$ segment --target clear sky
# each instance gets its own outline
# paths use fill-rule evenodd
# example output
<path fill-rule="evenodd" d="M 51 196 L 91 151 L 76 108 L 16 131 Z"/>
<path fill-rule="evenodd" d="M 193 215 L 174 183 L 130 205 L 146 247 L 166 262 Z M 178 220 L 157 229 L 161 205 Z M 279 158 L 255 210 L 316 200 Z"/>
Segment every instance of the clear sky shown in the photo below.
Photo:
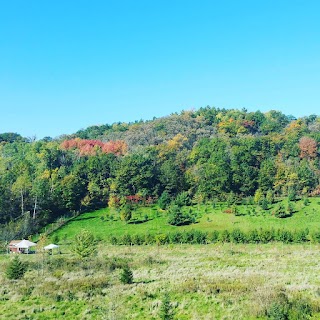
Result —
<path fill-rule="evenodd" d="M 224 108 L 246 108 L 250 111 L 274 109 L 297 116 L 319 114 L 320 98 L 320 0 L 222 0 L 218 1 L 158 0 L 112 0 L 63 0 L 46 1 L 30 0 L 0 0 L 0 132 L 17 132 L 24 136 L 41 138 L 45 136 L 55 137 L 65 133 L 71 133 L 91 125 L 152 118 L 167 115 L 174 112 L 209 105 Z"/>

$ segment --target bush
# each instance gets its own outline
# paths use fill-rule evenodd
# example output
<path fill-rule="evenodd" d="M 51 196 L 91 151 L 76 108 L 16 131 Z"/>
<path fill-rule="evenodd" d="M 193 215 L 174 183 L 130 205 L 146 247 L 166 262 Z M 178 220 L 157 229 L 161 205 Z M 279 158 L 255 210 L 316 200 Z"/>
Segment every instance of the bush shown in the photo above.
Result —
<path fill-rule="evenodd" d="M 230 234 L 230 241 L 236 243 L 245 243 L 247 242 L 246 235 L 239 229 L 233 229 Z"/>
<path fill-rule="evenodd" d="M 171 199 L 167 191 L 164 191 L 158 200 L 158 202 L 159 208 L 165 210 L 170 205 Z"/>
<path fill-rule="evenodd" d="M 260 241 L 260 239 L 258 231 L 255 229 L 251 230 L 250 230 L 247 235 L 247 241 L 250 243 L 259 243 Z"/>
<path fill-rule="evenodd" d="M 288 230 L 279 230 L 277 231 L 276 240 L 279 241 L 280 241 L 284 243 L 288 243 L 293 242 L 293 237 L 292 233 Z"/>
<path fill-rule="evenodd" d="M 269 206 L 268 200 L 264 197 L 263 198 L 260 203 L 261 208 L 264 210 L 268 210 Z"/>
<path fill-rule="evenodd" d="M 159 313 L 160 319 L 165 320 L 172 320 L 173 318 L 173 313 L 170 301 L 169 294 L 167 293 L 165 293 L 163 297 L 161 306 L 160 307 L 160 315 Z"/>
<path fill-rule="evenodd" d="M 311 318 L 312 314 L 312 308 L 310 304 L 307 300 L 303 299 L 297 299 L 293 301 L 292 300 L 291 307 L 289 313 L 289 319 L 298 320 L 306 320 Z"/>
<path fill-rule="evenodd" d="M 308 206 L 310 203 L 309 199 L 306 197 L 303 199 L 303 204 L 306 206 Z"/>
<path fill-rule="evenodd" d="M 170 233 L 169 238 L 170 243 L 174 244 L 178 244 L 183 242 L 183 235 L 182 233 L 177 231 L 177 232 Z"/>
<path fill-rule="evenodd" d="M 126 205 L 122 208 L 120 215 L 120 217 L 122 221 L 129 222 L 131 220 L 132 216 L 132 214 L 130 206 Z"/>
<path fill-rule="evenodd" d="M 271 304 L 267 310 L 266 314 L 268 318 L 268 319 L 277 320 L 288 320 L 289 318 L 289 309 L 290 307 L 288 299 L 285 293 L 284 292 L 280 292 L 273 302 Z"/>
<path fill-rule="evenodd" d="M 287 217 L 292 215 L 290 214 L 288 214 L 285 209 L 283 205 L 284 204 L 280 204 L 276 209 L 275 208 L 274 215 L 279 218 L 285 218 Z"/>
<path fill-rule="evenodd" d="M 209 233 L 208 237 L 208 241 L 212 243 L 214 243 L 218 242 L 219 238 L 219 231 L 215 230 L 211 233 Z"/>
<path fill-rule="evenodd" d="M 74 244 L 72 248 L 72 251 L 78 255 L 81 259 L 84 259 L 89 257 L 93 255 L 96 251 L 96 245 L 97 247 L 96 241 L 92 233 L 87 230 L 83 229 L 75 236 L 74 240 Z"/>
<path fill-rule="evenodd" d="M 178 194 L 174 202 L 174 204 L 180 207 L 186 206 L 190 206 L 191 204 L 191 200 L 189 195 L 188 192 L 180 192 L 182 193 Z"/>
<path fill-rule="evenodd" d="M 144 239 L 143 235 L 135 234 L 131 237 L 132 244 L 137 245 L 142 245 L 144 243 Z"/>
<path fill-rule="evenodd" d="M 19 257 L 17 256 L 15 256 L 10 262 L 8 266 L 7 267 L 6 272 L 5 272 L 8 279 L 17 280 L 17 279 L 21 279 L 24 275 L 26 271 L 27 267 L 27 265 L 21 261 Z"/>
<path fill-rule="evenodd" d="M 219 241 L 222 242 L 230 242 L 230 234 L 228 230 L 223 230 L 219 235 Z"/>
<path fill-rule="evenodd" d="M 317 232 L 313 232 L 311 236 L 312 241 L 316 243 L 320 243 L 320 231 L 315 231 Z"/>
<path fill-rule="evenodd" d="M 187 213 L 183 213 L 180 207 L 176 205 L 174 205 L 170 207 L 169 212 L 169 216 L 168 223 L 171 225 L 179 226 L 186 225 L 196 222 L 193 216 L 191 214 Z"/>
<path fill-rule="evenodd" d="M 268 230 L 266 230 L 260 229 L 259 236 L 260 242 L 263 243 L 267 243 L 275 240 L 275 233 L 274 229 Z"/>
<path fill-rule="evenodd" d="M 293 235 L 293 241 L 297 243 L 307 242 L 308 240 L 307 238 L 309 231 L 308 229 L 304 230 L 299 230 L 294 232 Z"/>
<path fill-rule="evenodd" d="M 155 241 L 157 245 L 163 245 L 168 243 L 169 242 L 168 235 L 166 234 L 159 234 L 155 236 Z"/>
<path fill-rule="evenodd" d="M 133 274 L 131 270 L 128 265 L 125 265 L 122 270 L 121 274 L 120 275 L 120 279 L 121 283 L 126 284 L 132 284 L 133 282 Z"/>
<path fill-rule="evenodd" d="M 121 241 L 122 244 L 125 245 L 131 245 L 132 243 L 131 235 L 126 233 L 126 234 L 123 235 Z"/>

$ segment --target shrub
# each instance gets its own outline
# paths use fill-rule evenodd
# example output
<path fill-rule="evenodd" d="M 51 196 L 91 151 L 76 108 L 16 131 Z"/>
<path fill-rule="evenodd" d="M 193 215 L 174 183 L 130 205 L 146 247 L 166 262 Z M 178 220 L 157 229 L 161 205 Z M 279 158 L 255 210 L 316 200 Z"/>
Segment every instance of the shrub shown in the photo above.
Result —
<path fill-rule="evenodd" d="M 297 192 L 296 192 L 295 188 L 291 187 L 290 189 L 289 187 L 288 194 L 288 200 L 291 201 L 295 201 L 297 196 Z"/>
<path fill-rule="evenodd" d="M 281 241 L 285 243 L 288 243 L 293 242 L 293 237 L 292 233 L 288 230 L 278 230 L 276 235 L 276 239 L 277 241 Z"/>
<path fill-rule="evenodd" d="M 170 207 L 169 212 L 169 216 L 168 223 L 171 225 L 179 226 L 186 225 L 196 222 L 193 216 L 191 214 L 182 212 L 180 207 L 176 205 L 174 205 Z"/>
<path fill-rule="evenodd" d="M 315 231 L 317 232 L 313 232 L 311 236 L 312 241 L 316 243 L 320 243 L 320 231 Z"/>
<path fill-rule="evenodd" d="M 83 229 L 75 236 L 74 240 L 74 244 L 72 248 L 72 251 L 78 255 L 81 259 L 84 259 L 89 257 L 93 255 L 96 251 L 96 241 L 92 233 L 91 233 L 87 230 Z"/>
<path fill-rule="evenodd" d="M 233 229 L 230 234 L 230 241 L 236 243 L 243 243 L 247 242 L 246 239 L 246 235 L 239 229 Z"/>
<path fill-rule="evenodd" d="M 160 208 L 161 209 L 166 210 L 169 205 L 171 201 L 171 199 L 167 191 L 164 191 L 158 200 L 158 204 Z"/>
<path fill-rule="evenodd" d="M 293 216 L 291 215 L 295 212 L 295 208 L 293 204 L 291 203 L 293 202 L 288 202 L 287 207 L 287 215 L 289 216 Z"/>
<path fill-rule="evenodd" d="M 135 234 L 131 237 L 132 244 L 136 245 L 140 245 L 144 243 L 144 239 L 143 235 Z"/>
<path fill-rule="evenodd" d="M 194 230 L 193 235 L 193 243 L 200 244 L 205 244 L 207 243 L 207 239 L 208 235 L 207 233 L 199 230 Z"/>
<path fill-rule="evenodd" d="M 167 293 L 165 293 L 163 297 L 162 302 L 160 308 L 160 315 L 159 313 L 160 319 L 165 320 L 169 320 L 173 319 L 173 313 L 170 301 L 169 294 Z"/>
<path fill-rule="evenodd" d="M 303 204 L 306 206 L 308 206 L 310 203 L 309 199 L 306 197 L 303 199 Z"/>
<path fill-rule="evenodd" d="M 131 235 L 127 233 L 123 235 L 121 241 L 122 244 L 127 245 L 131 245 L 132 243 Z"/>
<path fill-rule="evenodd" d="M 21 261 L 19 257 L 17 256 L 15 256 L 10 262 L 8 266 L 7 265 L 6 274 L 7 278 L 10 279 L 14 280 L 21 279 L 24 275 L 26 271 L 27 267 L 27 265 Z"/>
<path fill-rule="evenodd" d="M 182 233 L 177 231 L 177 232 L 170 233 L 169 238 L 170 243 L 175 244 L 184 242 L 183 241 L 183 235 Z"/>
<path fill-rule="evenodd" d="M 269 205 L 268 201 L 264 196 L 260 203 L 262 209 L 264 210 L 268 210 L 269 206 L 267 205 Z"/>
<path fill-rule="evenodd" d="M 120 278 L 121 283 L 126 284 L 132 284 L 133 282 L 133 274 L 131 270 L 128 265 L 125 265 L 122 269 L 120 276 L 119 280 Z"/>
<path fill-rule="evenodd" d="M 186 192 L 180 192 L 182 193 L 178 194 L 174 202 L 174 204 L 180 207 L 186 206 L 190 206 L 191 204 L 191 200 L 189 195 L 188 192 L 184 191 Z"/>
<path fill-rule="evenodd" d="M 290 216 L 290 213 L 288 216 L 288 214 L 285 209 L 283 205 L 284 204 L 281 204 L 275 209 L 274 214 L 275 216 L 279 218 L 285 218 L 289 216 Z"/>
<path fill-rule="evenodd" d="M 115 236 L 110 236 L 110 243 L 113 245 L 117 245 L 118 243 L 118 238 Z"/>
<path fill-rule="evenodd" d="M 146 233 L 144 236 L 144 244 L 151 244 L 155 243 L 155 239 L 154 235 L 150 234 L 151 233 Z"/>
<path fill-rule="evenodd" d="M 312 308 L 309 302 L 305 299 L 294 299 L 296 300 L 292 301 L 291 306 L 289 313 L 289 319 L 306 320 L 311 318 L 312 314 Z"/>
<path fill-rule="evenodd" d="M 251 230 L 250 230 L 247 235 L 247 241 L 250 243 L 256 243 L 260 242 L 260 239 L 258 231 L 255 229 Z"/>
<path fill-rule="evenodd" d="M 223 230 L 219 235 L 219 241 L 222 242 L 229 242 L 230 240 L 230 234 L 228 230 Z"/>
<path fill-rule="evenodd" d="M 268 319 L 277 320 L 288 320 L 289 318 L 289 309 L 290 307 L 288 299 L 285 293 L 281 291 L 278 295 L 268 308 L 266 312 Z"/>
<path fill-rule="evenodd" d="M 309 231 L 308 229 L 304 230 L 299 230 L 294 232 L 293 235 L 293 241 L 297 243 L 305 242 L 309 240 L 307 238 Z"/>
<path fill-rule="evenodd" d="M 124 205 L 122 210 L 121 211 L 120 216 L 121 220 L 127 222 L 131 220 L 132 216 L 132 214 L 130 206 L 126 205 Z"/>
<path fill-rule="evenodd" d="M 267 243 L 275 240 L 275 233 L 274 229 L 268 230 L 266 230 L 260 229 L 259 236 L 260 242 L 265 243 Z"/>
<path fill-rule="evenodd" d="M 159 234 L 155 236 L 155 241 L 157 245 L 163 245 L 168 243 L 169 242 L 168 235 L 166 234 Z"/>
<path fill-rule="evenodd" d="M 207 235 L 209 236 L 207 237 L 209 242 L 214 243 L 218 242 L 219 238 L 219 231 L 215 230 Z"/>
<path fill-rule="evenodd" d="M 274 194 L 272 190 L 268 190 L 266 196 L 266 200 L 267 200 L 269 204 L 273 204 L 274 202 Z"/>

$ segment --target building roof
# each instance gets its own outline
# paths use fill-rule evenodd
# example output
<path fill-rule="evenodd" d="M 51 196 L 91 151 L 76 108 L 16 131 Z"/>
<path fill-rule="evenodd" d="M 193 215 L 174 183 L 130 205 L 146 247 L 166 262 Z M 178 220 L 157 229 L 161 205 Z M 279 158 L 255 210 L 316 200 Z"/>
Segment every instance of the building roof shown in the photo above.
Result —
<path fill-rule="evenodd" d="M 29 247 L 36 246 L 36 243 L 35 243 L 25 239 L 21 241 L 15 245 L 15 247 L 20 248 L 28 249 Z"/>
<path fill-rule="evenodd" d="M 58 248 L 59 248 L 59 246 L 54 244 L 50 244 L 46 246 L 45 245 L 44 249 L 47 250 Z"/>
<path fill-rule="evenodd" d="M 22 240 L 12 240 L 9 244 L 9 246 L 13 246 L 16 247 L 16 244 L 20 243 Z"/>

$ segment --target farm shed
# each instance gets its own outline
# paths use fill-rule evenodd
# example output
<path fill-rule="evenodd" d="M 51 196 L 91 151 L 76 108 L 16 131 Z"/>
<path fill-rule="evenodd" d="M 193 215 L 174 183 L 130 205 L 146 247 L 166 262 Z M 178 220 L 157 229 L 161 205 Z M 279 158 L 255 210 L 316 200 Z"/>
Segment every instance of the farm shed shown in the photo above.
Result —
<path fill-rule="evenodd" d="M 12 240 L 9 244 L 8 246 L 9 252 L 16 253 L 21 253 L 20 248 L 16 247 L 16 244 L 20 243 L 23 240 Z"/>

